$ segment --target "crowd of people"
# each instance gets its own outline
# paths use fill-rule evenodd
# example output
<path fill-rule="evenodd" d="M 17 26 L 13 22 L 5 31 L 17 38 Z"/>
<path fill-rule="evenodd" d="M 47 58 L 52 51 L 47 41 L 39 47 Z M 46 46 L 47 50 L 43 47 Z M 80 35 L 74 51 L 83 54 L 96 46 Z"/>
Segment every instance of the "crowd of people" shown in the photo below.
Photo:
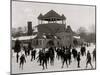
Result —
<path fill-rule="evenodd" d="M 35 61 L 37 61 L 38 62 L 41 67 L 42 65 L 43 70 L 46 69 L 48 69 L 48 64 L 51 64 L 49 65 L 54 66 L 55 59 L 60 60 L 61 60 L 62 64 L 61 68 L 65 67 L 64 66 L 65 63 L 67 67 L 68 68 L 71 63 L 75 61 L 72 61 L 72 58 L 77 61 L 77 68 L 78 68 L 82 67 L 80 65 L 81 57 L 86 56 L 86 67 L 87 69 L 89 63 L 90 64 L 92 69 L 93 67 L 93 66 L 91 62 L 92 61 L 92 57 L 93 57 L 93 61 L 97 62 L 96 61 L 96 51 L 95 47 L 92 53 L 92 54 L 88 51 L 90 50 L 86 50 L 86 46 L 84 45 L 83 44 L 80 48 L 80 51 L 77 51 L 76 47 L 72 47 L 70 44 L 70 46 L 66 46 L 65 48 L 65 46 L 57 47 L 52 46 L 47 48 L 43 48 L 39 50 L 39 52 L 34 48 L 32 48 L 30 42 L 28 46 L 29 47 L 24 46 L 22 47 L 23 49 L 24 54 L 22 53 L 20 57 L 19 54 L 19 53 L 22 51 L 18 50 L 20 52 L 17 52 L 16 57 L 16 63 L 20 62 L 19 63 L 20 68 L 24 69 L 23 68 L 23 65 L 27 62 L 26 60 L 27 56 L 31 56 L 30 62 Z M 14 49 L 16 50 L 16 49 L 16 45 Z M 22 48 L 17 48 L 17 49 L 21 49 Z M 17 47 L 19 47 L 18 45 Z"/>

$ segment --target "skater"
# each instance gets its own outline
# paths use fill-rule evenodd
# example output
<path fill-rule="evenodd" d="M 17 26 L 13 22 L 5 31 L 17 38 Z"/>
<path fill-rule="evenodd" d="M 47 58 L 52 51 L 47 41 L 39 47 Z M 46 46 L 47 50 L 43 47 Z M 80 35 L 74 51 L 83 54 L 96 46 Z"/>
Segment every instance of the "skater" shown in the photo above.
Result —
<path fill-rule="evenodd" d="M 21 69 L 21 66 L 23 71 L 23 67 L 24 63 L 26 63 L 25 55 L 23 53 L 22 56 L 20 58 L 20 67 Z"/>
<path fill-rule="evenodd" d="M 67 50 L 68 50 L 68 54 L 69 66 L 71 63 L 71 44 Z"/>
<path fill-rule="evenodd" d="M 31 42 L 29 42 L 28 45 L 28 57 L 30 55 L 30 51 L 33 49 L 32 46 Z"/>
<path fill-rule="evenodd" d="M 17 52 L 16 58 L 17 58 L 16 62 L 18 63 L 19 55 Z"/>
<path fill-rule="evenodd" d="M 33 56 L 35 61 L 36 55 L 36 50 L 34 48 L 33 52 Z"/>
<path fill-rule="evenodd" d="M 41 63 L 39 64 L 41 67 L 42 63 L 43 59 L 42 61 L 43 55 L 43 51 L 41 50 L 40 49 L 39 54 L 36 59 L 38 58 L 37 62 Z"/>
<path fill-rule="evenodd" d="M 31 62 L 33 60 L 34 52 L 32 49 L 31 54 Z"/>
<path fill-rule="evenodd" d="M 59 48 L 57 48 L 56 53 L 56 58 L 59 60 L 61 52 L 61 49 Z"/>
<path fill-rule="evenodd" d="M 92 55 L 93 53 L 93 61 L 96 61 L 96 49 L 94 48 Z"/>
<path fill-rule="evenodd" d="M 43 56 L 42 61 L 43 59 L 42 63 L 43 71 L 46 67 L 47 70 L 47 61 L 45 48 L 43 48 Z"/>
<path fill-rule="evenodd" d="M 49 50 L 45 52 L 47 53 L 46 54 L 45 53 L 46 57 L 48 64 L 50 59 L 50 54 Z"/>
<path fill-rule="evenodd" d="M 92 69 L 93 67 L 91 61 L 91 55 L 89 51 L 87 53 L 87 58 L 86 67 L 87 69 L 87 65 L 90 64 Z"/>
<path fill-rule="evenodd" d="M 27 57 L 28 53 L 27 47 L 25 45 L 23 48 L 25 52 L 25 56 Z"/>
<path fill-rule="evenodd" d="M 17 39 L 15 42 L 14 52 L 15 52 L 19 53 L 21 50 L 21 42 Z"/>
<path fill-rule="evenodd" d="M 80 68 L 80 59 L 81 61 L 80 56 L 80 52 L 78 52 L 77 58 L 78 66 L 76 67 Z"/>
<path fill-rule="evenodd" d="M 65 51 L 62 55 L 62 68 L 63 68 L 65 61 L 67 66 L 68 68 L 68 63 L 67 62 L 69 58 L 69 53 L 66 49 Z"/>
<path fill-rule="evenodd" d="M 77 59 L 77 51 L 74 47 L 72 50 L 73 58 L 76 59 Z"/>
<path fill-rule="evenodd" d="M 82 56 L 86 55 L 86 50 L 85 46 L 82 46 L 80 52 L 81 50 L 81 54 Z"/>
<path fill-rule="evenodd" d="M 50 63 L 52 65 L 54 65 L 54 56 L 55 56 L 53 47 L 51 47 L 50 46 L 49 51 Z"/>

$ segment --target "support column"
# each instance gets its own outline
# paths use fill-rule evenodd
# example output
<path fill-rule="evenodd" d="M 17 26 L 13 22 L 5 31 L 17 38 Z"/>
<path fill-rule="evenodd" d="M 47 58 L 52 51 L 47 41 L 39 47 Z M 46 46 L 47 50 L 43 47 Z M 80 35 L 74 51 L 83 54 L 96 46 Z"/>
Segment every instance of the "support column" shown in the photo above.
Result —
<path fill-rule="evenodd" d="M 44 46 L 44 41 L 43 43 L 44 39 L 42 39 L 42 49 Z"/>
<path fill-rule="evenodd" d="M 57 23 L 57 19 L 55 17 L 55 23 Z"/>
<path fill-rule="evenodd" d="M 41 19 L 41 25 L 43 23 Z"/>
<path fill-rule="evenodd" d="M 63 21 L 62 19 L 62 24 L 64 24 Z"/>
<path fill-rule="evenodd" d="M 52 23 L 54 23 L 54 18 L 51 19 Z"/>
<path fill-rule="evenodd" d="M 64 24 L 67 24 L 65 22 L 67 21 L 65 20 L 64 19 Z"/>

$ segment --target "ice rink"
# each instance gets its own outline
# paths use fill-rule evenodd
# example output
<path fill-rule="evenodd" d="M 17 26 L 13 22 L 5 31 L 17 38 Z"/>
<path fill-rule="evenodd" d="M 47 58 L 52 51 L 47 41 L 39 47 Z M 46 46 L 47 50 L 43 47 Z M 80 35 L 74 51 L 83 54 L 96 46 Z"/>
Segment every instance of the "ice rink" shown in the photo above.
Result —
<path fill-rule="evenodd" d="M 44 69 L 43 71 L 42 66 L 39 65 L 39 62 L 37 62 L 37 59 L 32 61 L 31 63 L 31 56 L 27 56 L 26 59 L 26 63 L 24 64 L 23 71 L 20 67 L 19 69 L 19 63 L 16 63 L 16 53 L 12 52 L 12 65 L 11 63 L 12 67 L 12 74 L 21 73 L 28 73 L 43 72 L 57 71 L 72 70 L 76 70 L 87 69 L 91 69 L 91 66 L 89 64 L 87 68 L 86 67 L 86 56 L 81 56 L 80 67 L 81 68 L 77 68 L 77 61 L 73 59 L 73 56 L 72 58 L 71 62 L 72 61 L 70 65 L 69 66 L 68 68 L 65 63 L 64 68 L 61 68 L 62 64 L 61 60 L 58 60 L 55 56 L 54 62 L 54 66 L 50 66 L 52 65 L 48 64 L 48 69 Z M 96 45 L 92 44 L 88 47 L 86 47 L 86 51 L 89 50 L 91 54 L 92 57 L 92 53 L 95 47 L 95 46 Z M 92 58 L 92 62 L 93 68 L 92 69 L 95 69 L 96 68 L 95 63 L 93 60 L 93 56 Z M 79 53 L 80 49 L 81 48 L 76 48 Z M 36 56 L 38 56 L 38 50 L 40 49 L 37 49 L 37 53 Z"/>

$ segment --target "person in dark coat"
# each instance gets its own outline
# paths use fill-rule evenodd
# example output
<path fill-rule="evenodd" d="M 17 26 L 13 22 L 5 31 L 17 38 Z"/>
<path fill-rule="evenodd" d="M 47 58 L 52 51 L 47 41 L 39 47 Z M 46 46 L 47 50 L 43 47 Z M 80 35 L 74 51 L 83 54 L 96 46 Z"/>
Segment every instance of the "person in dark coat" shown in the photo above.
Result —
<path fill-rule="evenodd" d="M 22 56 L 20 58 L 20 69 L 22 66 L 22 70 L 23 68 L 24 63 L 26 63 L 25 55 L 23 53 Z"/>
<path fill-rule="evenodd" d="M 43 48 L 43 56 L 42 61 L 43 59 L 42 63 L 43 71 L 46 67 L 47 70 L 47 61 L 45 48 Z"/>
<path fill-rule="evenodd" d="M 19 53 L 21 50 L 21 45 L 20 47 L 21 42 L 17 39 L 15 42 L 14 52 L 15 52 Z"/>
<path fill-rule="evenodd" d="M 33 49 L 32 46 L 31 42 L 29 42 L 28 45 L 28 55 L 30 55 L 30 51 Z"/>
<path fill-rule="evenodd" d="M 87 58 L 86 67 L 87 69 L 87 65 L 90 64 L 92 69 L 93 67 L 91 61 L 91 55 L 89 51 L 87 53 Z"/>
<path fill-rule="evenodd" d="M 93 53 L 93 61 L 96 61 L 96 49 L 94 49 L 92 55 Z"/>
<path fill-rule="evenodd" d="M 74 47 L 72 50 L 73 58 L 76 59 L 77 59 L 77 51 Z"/>
<path fill-rule="evenodd" d="M 52 65 L 54 65 L 54 56 L 55 56 L 53 47 L 51 47 L 50 46 L 49 51 L 50 63 Z"/>
<path fill-rule="evenodd" d="M 33 52 L 33 56 L 35 61 L 36 55 L 36 50 L 34 48 Z"/>
<path fill-rule="evenodd" d="M 68 68 L 68 61 L 70 66 L 71 62 L 71 52 L 70 48 L 71 50 L 71 46 L 70 44 L 69 48 L 63 50 L 61 57 L 62 55 L 62 68 L 63 68 L 65 61 L 67 66 Z"/>
<path fill-rule="evenodd" d="M 46 54 L 45 53 L 46 57 L 48 64 L 50 59 L 50 54 L 49 50 L 45 52 L 47 53 Z"/>
<path fill-rule="evenodd" d="M 80 59 L 81 61 L 80 56 L 80 52 L 78 52 L 77 58 L 78 66 L 76 67 L 80 68 Z"/>
<path fill-rule="evenodd" d="M 18 63 L 19 58 L 19 54 L 17 52 L 16 58 L 17 58 L 16 62 Z"/>
<path fill-rule="evenodd" d="M 31 62 L 33 60 L 34 52 L 32 49 L 31 54 Z"/>
<path fill-rule="evenodd" d="M 56 58 L 58 58 L 58 60 L 59 60 L 61 52 L 60 48 L 57 48 L 56 53 Z"/>
<path fill-rule="evenodd" d="M 42 61 L 43 55 L 43 50 L 41 50 L 40 49 L 39 54 L 36 59 L 38 58 L 37 62 L 41 63 L 39 64 L 41 67 L 42 63 L 43 59 Z"/>
<path fill-rule="evenodd" d="M 62 67 L 60 68 L 63 68 L 64 64 L 65 62 L 68 68 L 68 62 L 67 62 L 69 57 L 69 53 L 66 49 L 65 51 L 62 55 Z"/>
<path fill-rule="evenodd" d="M 81 54 L 82 56 L 86 55 L 86 50 L 85 46 L 82 46 L 81 49 Z"/>
<path fill-rule="evenodd" d="M 68 50 L 68 54 L 69 66 L 71 63 L 71 44 L 67 50 Z"/>
<path fill-rule="evenodd" d="M 28 54 L 28 50 L 26 46 L 23 47 L 23 48 L 25 52 L 25 53 L 26 58 Z"/>

